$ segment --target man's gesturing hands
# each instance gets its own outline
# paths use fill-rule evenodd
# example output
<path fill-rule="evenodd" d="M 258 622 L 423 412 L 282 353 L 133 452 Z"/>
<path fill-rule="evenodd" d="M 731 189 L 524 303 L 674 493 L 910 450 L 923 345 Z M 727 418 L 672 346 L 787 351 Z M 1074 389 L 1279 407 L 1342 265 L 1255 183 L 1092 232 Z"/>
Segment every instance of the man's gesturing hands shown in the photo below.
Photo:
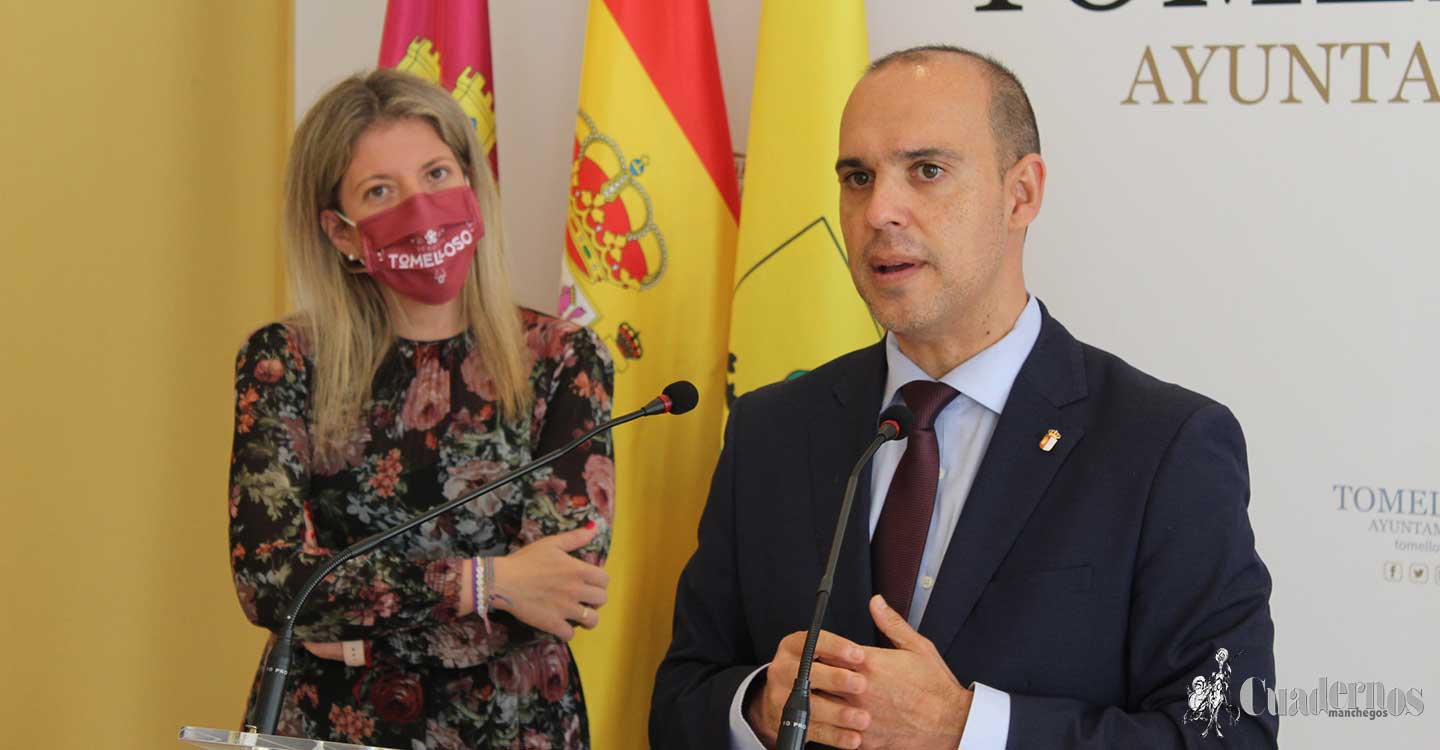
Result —
<path fill-rule="evenodd" d="M 841 748 L 859 748 L 861 743 L 861 732 L 870 726 L 871 716 L 850 703 L 867 689 L 867 679 L 858 672 L 865 657 L 862 647 L 842 637 L 823 630 L 817 641 L 815 661 L 811 673 L 810 713 L 807 740 Z M 774 747 L 783 708 L 793 687 L 807 633 L 800 631 L 789 635 L 781 641 L 767 671 L 762 689 L 753 693 L 746 702 L 745 713 L 746 720 L 766 747 Z"/>
<path fill-rule="evenodd" d="M 872 619 L 895 648 L 863 647 L 832 633 L 821 631 L 816 650 L 816 662 L 811 673 L 811 711 L 807 740 L 841 748 L 905 748 L 909 750 L 956 750 L 963 732 L 973 696 L 954 676 L 932 643 L 913 629 L 877 595 L 869 602 Z M 745 719 L 767 747 L 773 747 L 783 707 L 793 686 L 806 633 L 796 632 L 782 640 L 766 673 L 764 685 L 746 698 Z"/>

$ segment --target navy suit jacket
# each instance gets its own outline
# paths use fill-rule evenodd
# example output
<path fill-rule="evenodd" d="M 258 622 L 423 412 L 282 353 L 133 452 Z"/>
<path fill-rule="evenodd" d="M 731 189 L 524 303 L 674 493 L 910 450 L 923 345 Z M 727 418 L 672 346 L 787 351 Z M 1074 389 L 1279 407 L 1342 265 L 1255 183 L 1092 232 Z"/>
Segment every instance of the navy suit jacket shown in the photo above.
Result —
<path fill-rule="evenodd" d="M 1274 748 L 1279 719 L 1240 711 L 1239 693 L 1246 678 L 1275 685 L 1269 573 L 1257 554 L 1248 514 L 1248 472 L 1242 430 L 1228 409 L 1208 398 L 1150 377 L 1107 353 L 1076 341 L 1042 306 L 1043 328 L 1013 387 L 951 539 L 919 630 L 931 640 L 962 684 L 977 681 L 1012 694 L 1008 748 Z M 745 676 L 771 659 L 781 638 L 808 625 L 848 473 L 875 431 L 886 371 L 883 342 L 838 358 L 798 379 L 768 386 L 739 398 L 731 412 L 694 554 L 679 579 L 672 644 L 657 673 L 650 724 L 650 744 L 657 749 L 728 748 L 730 704 Z M 871 593 L 868 468 L 856 498 L 824 627 L 863 645 L 875 645 L 877 634 L 866 607 Z M 1215 654 L 1226 648 L 1232 670 L 1223 742 L 1201 724 L 1183 721 L 1192 680 L 1216 673 Z M 1038 445 L 1049 428 L 1062 437 L 1048 453 Z"/>

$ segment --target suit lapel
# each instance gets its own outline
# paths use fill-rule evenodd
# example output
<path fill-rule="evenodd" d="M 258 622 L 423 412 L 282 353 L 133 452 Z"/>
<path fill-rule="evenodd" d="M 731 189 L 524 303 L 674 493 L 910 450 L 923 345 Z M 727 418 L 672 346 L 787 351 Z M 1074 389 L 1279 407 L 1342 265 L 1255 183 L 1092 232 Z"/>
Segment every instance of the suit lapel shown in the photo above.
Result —
<path fill-rule="evenodd" d="M 1035 345 L 1017 377 L 954 530 L 920 628 L 942 654 L 946 652 L 1062 464 L 1083 436 L 1083 425 L 1066 419 L 1061 407 L 1084 397 L 1086 390 L 1081 346 L 1042 307 L 1043 325 Z M 1061 438 L 1048 452 L 1042 449 L 1039 442 L 1050 428 L 1061 432 Z"/>
<path fill-rule="evenodd" d="M 817 570 L 823 573 L 843 497 L 846 480 L 854 464 L 874 434 L 886 372 L 883 342 L 857 352 L 857 362 L 843 369 L 833 388 L 833 398 L 827 399 L 808 427 L 809 434 L 814 543 L 819 564 Z M 870 469 L 868 465 L 861 474 L 845 535 L 826 618 L 826 628 L 860 643 L 873 643 L 875 631 L 867 610 L 871 587 L 868 523 L 870 500 Z"/>

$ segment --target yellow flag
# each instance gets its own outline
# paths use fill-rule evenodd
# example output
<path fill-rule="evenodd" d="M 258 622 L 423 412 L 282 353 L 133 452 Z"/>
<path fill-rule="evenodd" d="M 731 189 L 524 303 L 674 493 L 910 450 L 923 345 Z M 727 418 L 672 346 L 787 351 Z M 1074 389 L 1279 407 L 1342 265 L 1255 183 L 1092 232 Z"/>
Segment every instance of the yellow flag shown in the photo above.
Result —
<path fill-rule="evenodd" d="M 699 407 L 688 415 L 655 418 L 616 430 L 617 514 L 608 568 L 611 582 L 599 629 L 579 635 L 573 645 L 580 666 L 595 750 L 626 750 L 645 746 L 650 695 L 655 672 L 669 642 L 676 580 L 695 545 L 695 533 L 719 447 L 739 195 L 707 0 L 591 0 L 577 113 L 559 315 L 591 327 L 608 343 L 616 363 L 615 412 L 641 407 L 672 380 L 691 379 L 702 394 Z"/>
<path fill-rule="evenodd" d="M 839 355 L 875 342 L 881 333 L 851 283 L 838 217 L 838 183 L 834 173 L 840 117 L 849 92 L 868 64 L 868 51 L 863 0 L 835 0 L 823 3 L 770 1 L 763 3 L 750 115 L 744 189 L 731 318 L 728 401 L 759 386 L 797 376 Z"/>

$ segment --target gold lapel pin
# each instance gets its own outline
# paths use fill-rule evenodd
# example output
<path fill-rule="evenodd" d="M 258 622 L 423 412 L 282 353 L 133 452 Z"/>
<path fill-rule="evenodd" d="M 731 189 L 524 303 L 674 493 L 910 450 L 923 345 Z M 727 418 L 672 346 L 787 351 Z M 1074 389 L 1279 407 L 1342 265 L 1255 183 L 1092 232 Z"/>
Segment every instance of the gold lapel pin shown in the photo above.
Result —
<path fill-rule="evenodd" d="M 1049 452 L 1052 450 L 1061 438 L 1061 433 L 1054 429 L 1049 429 L 1039 442 L 1039 446 L 1042 451 Z"/>

